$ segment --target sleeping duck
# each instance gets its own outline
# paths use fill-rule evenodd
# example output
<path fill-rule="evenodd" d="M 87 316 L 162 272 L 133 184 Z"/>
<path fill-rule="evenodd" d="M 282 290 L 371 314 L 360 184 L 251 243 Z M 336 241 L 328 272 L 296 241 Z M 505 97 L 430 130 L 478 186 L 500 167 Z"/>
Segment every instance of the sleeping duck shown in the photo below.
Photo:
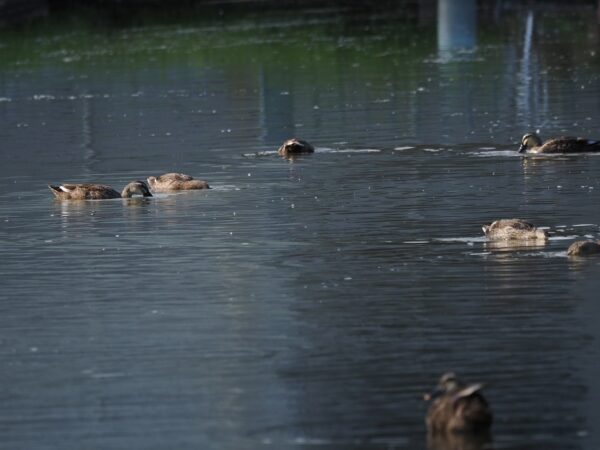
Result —
<path fill-rule="evenodd" d="M 156 192 L 163 192 L 187 190 L 211 189 L 206 181 L 194 179 L 192 176 L 180 173 L 167 173 L 157 177 L 151 176 L 147 178 L 148 183 L 151 189 Z"/>
<path fill-rule="evenodd" d="M 543 241 L 547 240 L 547 233 L 543 230 L 537 228 L 532 224 L 521 219 L 500 219 L 502 220 L 497 220 L 490 224 L 482 226 L 482 229 L 486 237 L 491 240 L 538 240 Z"/>
<path fill-rule="evenodd" d="M 286 141 L 280 146 L 278 150 L 278 154 L 282 156 L 287 156 L 305 153 L 314 153 L 314 147 L 306 141 L 293 138 Z"/>
<path fill-rule="evenodd" d="M 134 181 L 125 186 L 121 193 L 106 185 L 96 184 L 62 184 L 58 186 L 48 185 L 51 191 L 57 199 L 64 200 L 91 200 L 121 198 L 129 198 L 135 195 L 140 195 L 144 197 L 153 197 L 149 189 L 145 182 L 141 181 Z"/>
<path fill-rule="evenodd" d="M 567 251 L 567 256 L 587 256 L 596 254 L 600 254 L 600 243 L 597 241 L 576 241 L 570 245 Z"/>
<path fill-rule="evenodd" d="M 467 385 L 462 383 L 454 373 L 448 372 L 441 377 L 436 388 L 432 393 L 424 395 L 424 400 L 431 402 L 426 417 L 426 424 L 430 434 L 441 433 L 479 433 L 488 431 L 493 421 L 493 416 L 488 403 L 481 393 L 484 384 L 475 384 Z"/>
<path fill-rule="evenodd" d="M 569 137 L 562 137 L 551 139 L 543 143 L 539 135 L 532 133 L 528 133 L 523 136 L 519 150 L 519 153 L 550 154 L 565 153 L 575 153 L 596 152 L 600 151 L 600 141 Z"/>

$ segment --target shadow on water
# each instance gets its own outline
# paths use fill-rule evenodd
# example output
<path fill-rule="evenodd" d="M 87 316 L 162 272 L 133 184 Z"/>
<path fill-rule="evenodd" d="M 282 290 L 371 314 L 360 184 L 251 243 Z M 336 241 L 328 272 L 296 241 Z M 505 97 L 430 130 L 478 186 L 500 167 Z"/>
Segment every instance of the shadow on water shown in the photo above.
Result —
<path fill-rule="evenodd" d="M 567 259 L 566 248 L 575 239 L 597 239 L 600 234 L 598 205 L 600 159 L 592 155 L 523 158 L 516 153 L 521 135 L 537 128 L 545 136 L 567 134 L 597 137 L 600 91 L 598 29 L 592 4 L 494 2 L 494 7 L 475 10 L 476 2 L 438 0 L 410 9 L 354 8 L 347 4 L 323 8 L 225 11 L 204 16 L 194 9 L 185 17 L 138 16 L 128 23 L 88 26 L 90 18 L 53 16 L 29 27 L 0 30 L 0 137 L 3 159 L 0 168 L 0 341 L 3 444 L 11 448 L 40 448 L 48 443 L 61 448 L 234 448 L 322 446 L 328 448 L 525 448 L 596 449 L 597 433 L 594 284 L 598 261 Z M 495 417 L 491 444 L 460 438 L 427 441 L 422 394 L 448 369 L 484 383 Z M 207 180 L 214 189 L 127 200 L 56 203 L 45 185 L 62 182 L 100 182 L 120 187 L 129 181 L 174 170 Z M 480 227 L 498 218 L 520 217 L 548 230 L 550 238 L 544 246 L 486 242 Z M 293 135 L 315 144 L 316 153 L 290 161 L 276 154 L 280 143 Z M 438 4 L 440 20 L 430 11 Z"/>

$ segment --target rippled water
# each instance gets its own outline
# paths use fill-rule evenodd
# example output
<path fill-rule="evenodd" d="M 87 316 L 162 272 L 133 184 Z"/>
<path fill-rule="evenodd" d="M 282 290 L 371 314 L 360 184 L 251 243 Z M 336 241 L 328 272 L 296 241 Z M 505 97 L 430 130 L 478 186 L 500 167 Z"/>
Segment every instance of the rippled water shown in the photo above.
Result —
<path fill-rule="evenodd" d="M 598 138 L 600 79 L 594 11 L 585 9 L 537 13 L 531 54 L 523 54 L 524 12 L 509 9 L 497 20 L 480 23 L 478 49 L 449 60 L 437 56 L 434 25 L 398 24 L 380 17 L 350 22 L 326 14 L 304 21 L 287 16 L 260 21 L 234 19 L 221 25 L 149 26 L 106 31 L 50 29 L 7 31 L 0 52 L 0 242 L 3 255 L 0 264 L 0 424 L 2 448 L 261 448 L 324 447 L 425 448 L 423 395 L 444 371 L 455 370 L 471 381 L 483 381 L 495 414 L 493 448 L 597 449 L 598 260 L 569 261 L 565 250 L 574 239 L 600 236 L 600 156 L 522 158 L 514 151 L 523 132 L 538 129 L 546 137 L 565 133 Z M 75 202 L 54 202 L 46 184 L 63 182 L 103 182 L 121 189 L 128 181 L 177 170 L 209 181 L 213 189 L 140 199 Z M 494 247 L 482 238 L 481 225 L 498 218 L 523 217 L 549 229 L 550 241 L 543 247 Z M 288 162 L 273 152 L 283 139 L 295 135 L 316 144 L 317 153 Z"/>

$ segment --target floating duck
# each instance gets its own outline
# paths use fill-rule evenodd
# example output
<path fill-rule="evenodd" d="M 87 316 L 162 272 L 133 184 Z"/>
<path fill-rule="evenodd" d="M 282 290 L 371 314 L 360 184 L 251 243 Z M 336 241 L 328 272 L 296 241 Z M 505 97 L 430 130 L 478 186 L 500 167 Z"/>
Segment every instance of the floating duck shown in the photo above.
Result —
<path fill-rule="evenodd" d="M 585 256 L 592 255 L 600 253 L 600 243 L 597 241 L 574 241 L 569 247 L 567 251 L 567 256 Z"/>
<path fill-rule="evenodd" d="M 502 220 L 497 220 L 490 224 L 482 226 L 482 229 L 487 238 L 491 240 L 538 240 L 543 241 L 547 240 L 547 233 L 543 230 L 538 229 L 532 224 L 521 219 L 500 219 Z"/>
<path fill-rule="evenodd" d="M 146 183 L 142 181 L 134 181 L 125 186 L 121 193 L 106 185 L 98 184 L 62 184 L 58 186 L 48 185 L 55 197 L 61 200 L 91 200 L 121 198 L 129 198 L 136 194 L 145 197 L 153 197 Z"/>
<path fill-rule="evenodd" d="M 286 156 L 299 154 L 306 153 L 314 153 L 314 147 L 306 141 L 293 138 L 286 141 L 280 146 L 278 150 L 278 154 L 282 156 Z"/>
<path fill-rule="evenodd" d="M 569 137 L 562 137 L 551 139 L 543 143 L 539 135 L 532 133 L 528 133 L 523 136 L 519 150 L 519 153 L 549 154 L 564 153 L 575 153 L 596 152 L 600 151 L 600 141 Z"/>
<path fill-rule="evenodd" d="M 164 192 L 184 190 L 188 190 L 211 189 L 206 181 L 194 179 L 192 176 L 180 173 L 167 173 L 157 177 L 151 176 L 147 178 L 148 183 L 151 189 L 156 192 Z"/>
<path fill-rule="evenodd" d="M 488 403 L 481 393 L 484 384 L 476 384 L 466 385 L 462 383 L 454 373 L 450 372 L 442 375 L 434 392 L 425 395 L 424 399 L 431 402 L 426 418 L 426 423 L 430 433 L 477 433 L 489 431 L 494 418 Z"/>

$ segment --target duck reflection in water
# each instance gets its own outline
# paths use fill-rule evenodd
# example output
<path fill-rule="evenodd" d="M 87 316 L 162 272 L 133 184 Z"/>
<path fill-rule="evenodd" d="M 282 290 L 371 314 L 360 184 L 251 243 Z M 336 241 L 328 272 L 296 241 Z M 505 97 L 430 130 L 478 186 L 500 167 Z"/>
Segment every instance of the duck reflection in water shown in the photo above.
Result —
<path fill-rule="evenodd" d="M 498 252 L 513 252 L 517 250 L 540 250 L 546 247 L 547 242 L 544 240 L 493 240 L 484 242 L 483 246 L 485 250 L 493 251 Z"/>
<path fill-rule="evenodd" d="M 492 441 L 490 432 L 474 434 L 456 434 L 442 435 L 429 433 L 427 439 L 427 446 L 428 450 L 490 450 Z"/>
<path fill-rule="evenodd" d="M 68 228 L 72 226 L 89 225 L 109 215 L 114 218 L 115 207 L 119 204 L 119 209 L 122 213 L 124 220 L 134 222 L 147 219 L 147 215 L 151 210 L 152 202 L 150 198 L 137 196 L 138 197 L 122 198 L 118 202 L 90 201 L 54 201 L 53 205 L 56 214 L 62 218 L 62 224 L 63 228 Z"/>

